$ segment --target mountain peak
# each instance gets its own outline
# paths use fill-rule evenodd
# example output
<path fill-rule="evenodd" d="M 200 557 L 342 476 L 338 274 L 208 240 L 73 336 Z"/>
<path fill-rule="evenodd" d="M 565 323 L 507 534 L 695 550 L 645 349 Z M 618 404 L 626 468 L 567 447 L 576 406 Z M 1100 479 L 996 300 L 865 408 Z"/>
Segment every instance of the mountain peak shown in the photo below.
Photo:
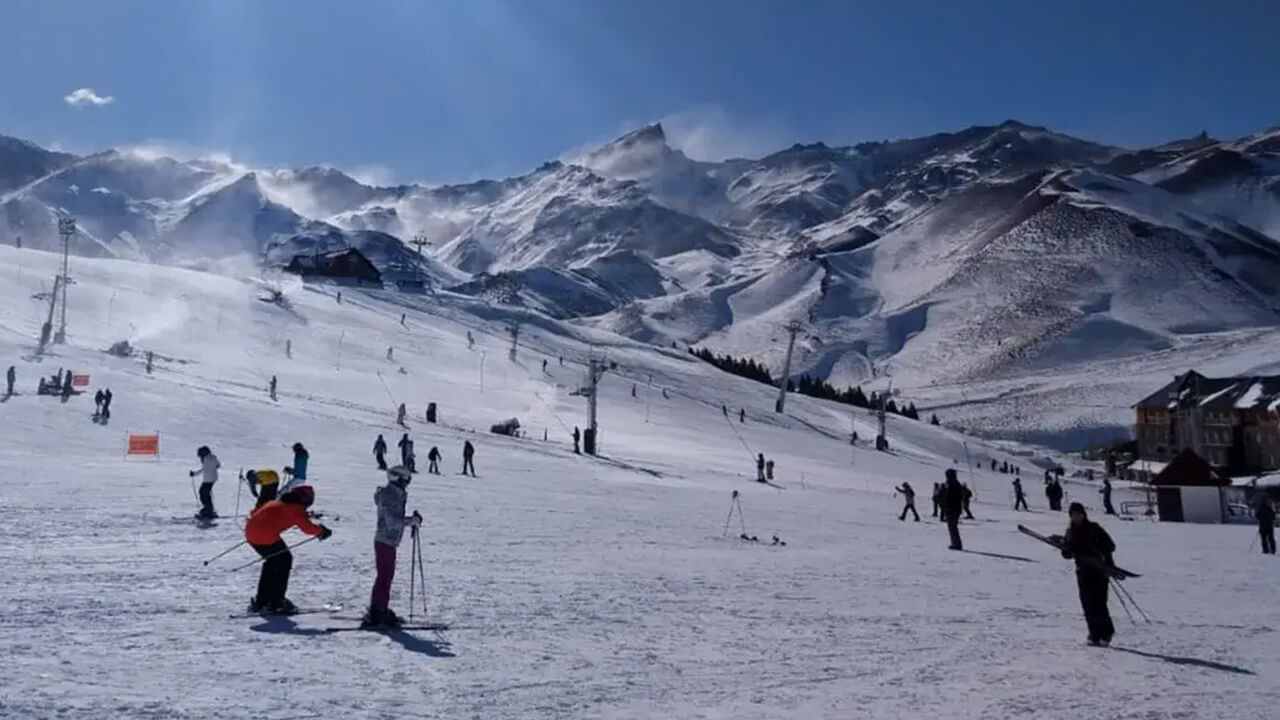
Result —
<path fill-rule="evenodd" d="M 641 144 L 659 143 L 666 144 L 666 138 L 664 128 L 659 121 L 627 133 L 612 143 L 616 146 L 626 147 Z"/>

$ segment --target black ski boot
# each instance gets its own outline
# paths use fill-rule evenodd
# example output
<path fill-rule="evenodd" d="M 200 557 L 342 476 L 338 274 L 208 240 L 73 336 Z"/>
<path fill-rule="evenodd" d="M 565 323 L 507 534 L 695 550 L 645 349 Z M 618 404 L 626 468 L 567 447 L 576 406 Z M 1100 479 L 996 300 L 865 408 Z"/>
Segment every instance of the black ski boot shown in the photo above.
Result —
<path fill-rule="evenodd" d="M 282 598 L 279 602 L 277 602 L 271 610 L 271 613 L 275 615 L 287 616 L 297 614 L 298 610 L 296 605 L 286 598 Z"/>
<path fill-rule="evenodd" d="M 389 628 L 397 628 L 403 625 L 403 619 L 388 608 L 383 613 L 381 621 L 381 626 Z"/>
<path fill-rule="evenodd" d="M 378 610 L 371 607 L 368 608 L 361 621 L 360 627 L 366 629 L 372 629 L 382 627 L 383 623 L 384 611 Z"/>

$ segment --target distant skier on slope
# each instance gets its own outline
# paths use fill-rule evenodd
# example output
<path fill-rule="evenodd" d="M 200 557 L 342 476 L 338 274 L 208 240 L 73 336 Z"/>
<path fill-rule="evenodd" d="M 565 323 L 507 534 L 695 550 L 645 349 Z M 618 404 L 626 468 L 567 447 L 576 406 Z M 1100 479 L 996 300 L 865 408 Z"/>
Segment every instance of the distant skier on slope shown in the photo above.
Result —
<path fill-rule="evenodd" d="M 1074 559 L 1080 600 L 1088 628 L 1088 641 L 1090 645 L 1107 646 L 1114 635 L 1115 629 L 1107 605 L 1111 569 L 1114 568 L 1113 555 L 1116 548 L 1114 542 L 1101 526 L 1089 520 L 1082 504 L 1074 501 L 1069 508 L 1070 524 L 1061 542 L 1062 556 L 1067 559 Z"/>
<path fill-rule="evenodd" d="M 416 511 L 410 516 L 406 516 L 407 488 L 413 475 L 404 466 L 396 466 L 387 471 L 387 484 L 376 489 L 374 495 L 377 517 L 374 545 L 376 574 L 369 607 L 361 623 L 361 627 L 398 627 L 402 621 L 389 607 L 391 587 L 396 567 L 396 552 L 407 524 L 415 533 L 423 517 Z"/>
<path fill-rule="evenodd" d="M 307 510 L 314 502 L 314 494 L 311 486 L 303 486 L 257 507 L 251 512 L 245 526 L 245 539 L 263 559 L 256 594 L 250 601 L 249 611 L 286 615 L 296 613 L 297 607 L 286 597 L 292 565 L 292 554 L 281 536 L 288 529 L 296 527 L 306 534 L 327 539 L 333 532 L 323 525 L 317 525 L 308 517 Z"/>
<path fill-rule="evenodd" d="M 212 519 L 218 517 L 214 509 L 212 497 L 212 489 L 218 478 L 218 471 L 221 467 L 218 458 L 212 452 L 208 446 L 201 446 L 197 451 L 197 456 L 201 464 L 200 469 L 189 472 L 189 477 L 194 478 L 197 474 L 201 475 L 201 483 L 198 491 L 198 495 L 201 506 L 199 517 L 207 519 Z"/>
<path fill-rule="evenodd" d="M 396 424 L 403 427 L 406 423 L 407 409 L 405 404 L 401 403 L 397 410 L 397 415 Z"/>
<path fill-rule="evenodd" d="M 916 522 L 921 521 L 915 507 L 915 492 L 909 482 L 904 481 L 900 487 L 896 487 L 895 490 L 904 496 L 904 506 L 899 518 L 901 522 L 905 520 L 908 511 L 912 513 Z"/>
<path fill-rule="evenodd" d="M 1020 479 L 1015 478 L 1012 483 L 1015 494 L 1015 500 L 1014 511 L 1020 509 L 1029 511 L 1025 496 Z"/>
<path fill-rule="evenodd" d="M 943 497 L 943 484 L 935 482 L 933 485 L 932 500 L 932 517 L 939 518 L 946 518 L 941 510 Z"/>
<path fill-rule="evenodd" d="M 761 483 L 766 483 L 765 468 L 765 460 L 763 453 L 759 453 L 756 460 L 757 474 L 757 481 Z"/>
<path fill-rule="evenodd" d="M 412 472 L 413 468 L 409 458 L 413 455 L 414 444 L 406 431 L 398 442 L 401 458 L 401 464 L 407 468 Z"/>
<path fill-rule="evenodd" d="M 100 416 L 101 414 L 101 419 L 105 421 L 110 419 L 110 408 L 113 398 L 113 392 L 107 387 L 103 392 L 103 401 Z"/>
<path fill-rule="evenodd" d="M 278 382 L 277 378 L 274 374 L 270 379 L 269 384 L 269 396 L 273 401 L 277 400 L 277 392 Z"/>
<path fill-rule="evenodd" d="M 963 490 L 963 510 L 965 519 L 975 519 L 970 509 L 971 502 L 974 495 L 973 491 L 968 486 L 966 483 L 961 483 Z"/>
<path fill-rule="evenodd" d="M 16 380 L 16 368 L 12 365 L 8 367 L 6 374 L 6 384 L 7 382 L 6 396 L 12 396 L 14 393 L 14 388 Z"/>
<path fill-rule="evenodd" d="M 954 468 L 947 468 L 944 474 L 945 478 L 942 508 L 948 529 L 950 540 L 949 548 L 953 550 L 962 550 L 962 543 L 958 527 L 963 507 L 964 489 L 958 479 L 957 473 Z"/>
<path fill-rule="evenodd" d="M 740 423 L 745 423 L 745 409 L 740 409 L 739 415 Z"/>
<path fill-rule="evenodd" d="M 438 447 L 434 446 L 429 450 L 428 457 L 429 464 L 428 471 L 431 474 L 440 475 L 439 464 L 442 457 Z"/>
<path fill-rule="evenodd" d="M 574 452 L 576 454 L 580 454 L 580 442 L 581 436 L 580 429 L 575 425 L 572 435 Z"/>
<path fill-rule="evenodd" d="M 469 470 L 471 477 L 476 477 L 476 472 L 474 466 L 474 456 L 475 448 L 469 440 L 464 441 L 463 456 L 463 475 L 467 475 Z"/>
<path fill-rule="evenodd" d="M 1275 525 L 1275 509 L 1269 498 L 1264 492 L 1260 497 L 1255 508 L 1255 517 L 1257 521 L 1263 554 L 1276 554 Z"/>
<path fill-rule="evenodd" d="M 379 470 L 387 470 L 385 455 L 388 449 L 383 435 L 379 433 L 373 446 L 373 452 Z"/>
<path fill-rule="evenodd" d="M 1104 511 L 1106 515 L 1115 515 L 1117 514 L 1112 504 L 1112 485 L 1109 478 L 1104 478 L 1104 484 L 1100 491 L 1103 497 Z"/>

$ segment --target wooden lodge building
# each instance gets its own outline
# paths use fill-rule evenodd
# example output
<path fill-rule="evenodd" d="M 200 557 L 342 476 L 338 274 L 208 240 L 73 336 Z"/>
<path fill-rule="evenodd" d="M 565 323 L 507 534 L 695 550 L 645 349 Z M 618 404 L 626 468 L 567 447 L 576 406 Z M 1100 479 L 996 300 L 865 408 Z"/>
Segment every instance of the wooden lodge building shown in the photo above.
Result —
<path fill-rule="evenodd" d="M 1223 476 L 1253 475 L 1280 468 L 1280 376 L 1209 378 L 1190 370 L 1135 405 L 1135 434 L 1138 460 L 1165 464 L 1189 449 L 1204 460 Z"/>

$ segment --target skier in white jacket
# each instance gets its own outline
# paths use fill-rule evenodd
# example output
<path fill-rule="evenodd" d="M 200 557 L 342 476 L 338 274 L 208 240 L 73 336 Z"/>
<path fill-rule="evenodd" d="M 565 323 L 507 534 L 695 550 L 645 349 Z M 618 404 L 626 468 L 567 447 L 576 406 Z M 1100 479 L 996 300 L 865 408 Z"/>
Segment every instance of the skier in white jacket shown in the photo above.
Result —
<path fill-rule="evenodd" d="M 407 488 L 412 478 L 411 472 L 405 466 L 394 466 L 387 471 L 388 484 L 375 490 L 374 496 L 377 513 L 377 521 L 374 546 L 375 554 L 376 577 L 371 596 L 370 606 L 361 624 L 366 627 L 393 627 L 400 624 L 400 619 L 389 607 L 391 587 L 396 565 L 396 550 L 402 538 L 405 527 L 410 527 L 415 532 L 423 519 L 416 510 L 412 515 L 405 515 Z"/>
<path fill-rule="evenodd" d="M 214 510 L 212 498 L 212 489 L 218 478 L 218 471 L 221 467 L 218 458 L 212 452 L 208 446 L 201 446 L 197 451 L 197 456 L 201 463 L 200 470 L 189 471 L 189 476 L 194 478 L 197 474 L 201 474 L 201 483 L 199 489 L 199 499 L 202 507 L 199 513 L 200 517 L 208 519 L 216 518 L 217 514 Z"/>

